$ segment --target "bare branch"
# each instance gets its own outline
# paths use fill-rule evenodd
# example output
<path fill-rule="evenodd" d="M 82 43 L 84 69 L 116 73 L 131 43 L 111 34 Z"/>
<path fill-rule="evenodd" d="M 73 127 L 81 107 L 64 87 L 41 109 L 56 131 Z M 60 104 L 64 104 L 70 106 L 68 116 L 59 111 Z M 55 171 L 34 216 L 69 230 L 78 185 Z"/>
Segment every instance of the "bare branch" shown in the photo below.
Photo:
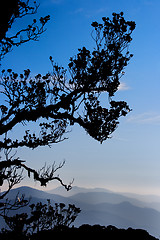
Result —
<path fill-rule="evenodd" d="M 22 163 L 20 163 L 20 166 L 24 168 L 28 172 L 28 176 L 30 176 L 31 172 L 33 174 L 34 180 L 39 181 L 41 184 L 41 186 L 46 186 L 46 184 L 50 181 L 56 180 L 61 183 L 62 186 L 68 191 L 72 188 L 71 186 L 72 182 L 68 185 L 64 184 L 62 180 L 59 176 L 54 176 L 56 171 L 60 169 L 64 166 L 65 162 L 65 160 L 63 163 L 59 164 L 56 168 L 55 163 L 51 166 L 45 166 L 37 172 L 36 170 L 30 168 L 24 164 Z"/>
<path fill-rule="evenodd" d="M 71 183 L 68 185 L 63 183 L 62 179 L 58 176 L 55 176 L 55 173 L 64 166 L 65 162 L 66 161 L 64 161 L 57 166 L 55 165 L 55 161 L 52 166 L 46 166 L 46 165 L 38 171 L 29 167 L 25 164 L 24 163 L 25 161 L 18 159 L 20 158 L 13 159 L 9 159 L 8 155 L 6 155 L 7 159 L 6 161 L 1 161 L 0 164 L 0 174 L 1 172 L 0 178 L 0 182 L 2 186 L 4 180 L 7 180 L 8 182 L 8 190 L 0 196 L 0 199 L 4 198 L 13 186 L 18 183 L 22 181 L 23 177 L 22 178 L 23 169 L 27 170 L 28 176 L 29 177 L 30 177 L 32 172 L 33 176 L 33 177 L 35 181 L 39 181 L 41 184 L 41 186 L 46 186 L 46 185 L 49 181 L 56 180 L 61 183 L 62 187 L 63 185 L 68 192 L 71 188 Z M 22 169 L 22 171 L 19 173 L 16 171 L 20 171 L 18 170 Z"/>
<path fill-rule="evenodd" d="M 29 205 L 31 199 L 29 198 L 28 200 L 26 199 L 24 194 L 22 195 L 18 194 L 20 193 L 18 192 L 15 198 L 16 199 L 9 200 L 8 197 L 5 201 L 1 202 L 0 203 L 0 216 L 4 217 L 7 216 L 10 211 L 14 211 Z"/>

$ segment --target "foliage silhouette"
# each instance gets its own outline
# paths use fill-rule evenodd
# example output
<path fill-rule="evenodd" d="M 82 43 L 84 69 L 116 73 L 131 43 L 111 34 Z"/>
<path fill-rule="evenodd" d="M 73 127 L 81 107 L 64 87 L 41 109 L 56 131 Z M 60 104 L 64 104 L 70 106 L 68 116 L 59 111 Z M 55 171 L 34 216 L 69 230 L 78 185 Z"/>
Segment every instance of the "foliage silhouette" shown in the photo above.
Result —
<path fill-rule="evenodd" d="M 33 22 L 23 29 L 19 29 L 16 33 L 12 34 L 11 34 L 9 30 L 17 19 L 20 19 L 28 15 L 31 15 L 36 13 L 39 6 L 35 0 L 32 5 L 29 0 L 6 0 L 2 2 L 0 10 L 0 62 L 4 56 L 13 49 L 14 46 L 18 46 L 31 40 L 37 41 L 38 40 L 40 35 L 46 30 L 45 27 L 46 24 L 50 18 L 50 16 L 41 17 L 39 21 L 39 23 L 37 23 L 38 21 L 34 18 Z"/>
<path fill-rule="evenodd" d="M 7 235 L 11 232 L 20 238 L 27 237 L 25 236 L 31 237 L 34 233 L 38 233 L 42 231 L 51 230 L 55 229 L 56 228 L 60 228 L 65 226 L 68 227 L 73 223 L 80 211 L 81 210 L 74 205 L 70 204 L 69 205 L 67 209 L 64 203 L 55 204 L 54 206 L 51 205 L 50 200 L 47 200 L 47 204 L 43 204 L 39 202 L 35 204 L 31 204 L 30 207 L 31 212 L 30 215 L 26 213 L 18 214 L 17 214 L 13 216 L 8 216 L 7 213 L 4 217 L 5 221 L 9 228 L 9 231 L 7 228 L 2 230 L 3 234 Z"/>
<path fill-rule="evenodd" d="M 33 14 L 37 12 L 39 5 L 36 1 L 22 0 L 5 0 L 1 5 L 0 28 L 0 61 L 5 55 L 7 53 L 12 50 L 14 46 L 19 46 L 24 43 L 33 40 L 37 41 L 42 33 L 46 30 L 45 28 L 46 24 L 50 18 L 50 16 L 41 17 L 38 24 L 38 20 L 34 19 L 33 22 L 23 29 L 19 29 L 14 35 L 12 30 L 11 32 L 9 31 L 18 18 L 21 22 L 25 16 Z M 12 148 L 8 149 L 7 146 L 10 140 L 7 139 L 8 131 L 7 130 L 0 134 L 2 137 L 1 146 L 0 147 L 1 153 L 4 149 L 4 154 L 0 157 L 5 159 L 0 161 L 0 186 L 5 185 L 3 184 L 8 183 L 8 190 L 0 195 L 0 199 L 3 199 L 14 185 L 20 183 L 23 178 L 23 169 L 26 169 L 29 177 L 32 172 L 34 179 L 40 181 L 43 186 L 49 180 L 57 180 L 68 190 L 72 187 L 63 183 L 62 179 L 55 175 L 56 171 L 63 167 L 64 161 L 56 167 L 55 163 L 51 166 L 45 166 L 38 171 L 30 168 L 24 164 L 25 161 L 20 160 L 15 153 L 12 153 Z M 18 108 L 16 97 L 13 92 L 12 96 L 7 95 L 9 80 L 7 77 L 5 86 L 5 76 L 3 79 L 2 73 L 0 82 L 1 82 L 3 86 L 0 90 L 1 99 L 0 110 L 0 132 L 5 124 L 9 122 L 13 114 L 17 113 L 14 111 Z M 7 209 L 3 207 L 7 204 L 9 209 L 14 208 L 7 198 L 6 202 L 1 202 L 0 207 L 1 213 L 5 209 Z M 14 88 L 16 83 L 16 75 L 18 74 L 13 74 L 12 82 L 9 87 Z M 6 102 L 8 98 L 10 107 L 7 114 L 7 109 Z M 27 77 L 29 69 L 28 71 L 24 71 L 24 76 Z M 11 73 L 11 69 L 7 69 L 8 74 Z M 7 99 L 4 99 L 4 95 L 6 95 Z M 25 203 L 20 202 L 20 206 Z M 54 134 L 55 138 L 56 138 L 56 133 Z M 23 195 L 22 197 L 18 199 L 23 199 Z M 12 100 L 15 101 L 13 104 Z M 21 123 L 24 124 L 23 120 Z M 1 72 L 4 73 L 4 71 Z M 17 207 L 17 201 L 16 204 Z"/>
<path fill-rule="evenodd" d="M 73 228 L 66 227 L 68 226 L 63 226 L 55 228 L 52 230 L 42 231 L 38 233 L 34 234 L 29 238 L 25 237 L 20 239 L 23 240 L 23 239 L 30 240 L 40 240 L 58 238 L 64 238 L 75 239 L 78 237 L 82 239 L 85 239 L 89 237 L 91 239 L 95 238 L 100 239 L 109 239 L 109 240 L 113 239 L 118 240 L 118 239 L 129 240 L 127 239 L 134 240 L 143 240 L 141 239 L 150 240 L 158 240 L 158 239 L 148 234 L 145 230 L 128 228 L 129 229 L 117 229 L 117 228 L 113 226 L 103 227 L 105 226 L 96 225 L 92 226 L 88 225 L 83 225 L 78 228 L 72 227 Z M 2 233 L 0 236 L 2 240 L 12 240 L 19 239 L 14 234 L 8 233 Z"/>
<path fill-rule="evenodd" d="M 52 65 L 53 71 L 44 75 L 38 74 L 33 78 L 29 69 L 25 70 L 22 74 L 18 74 L 10 69 L 2 71 L 0 82 L 0 93 L 2 101 L 0 107 L 0 146 L 1 152 L 4 148 L 4 159 L 0 163 L 0 187 L 8 181 L 8 189 L 0 198 L 4 198 L 13 186 L 20 182 L 23 178 L 23 170 L 27 170 L 29 178 L 33 174 L 34 180 L 39 181 L 43 187 L 51 180 L 56 180 L 68 190 L 71 190 L 71 184 L 64 184 L 62 180 L 59 176 L 55 176 L 55 172 L 64 166 L 64 162 L 57 167 L 55 163 L 51 166 L 45 166 L 38 171 L 27 166 L 24 161 L 12 154 L 12 150 L 21 147 L 26 147 L 34 149 L 40 146 L 50 146 L 54 143 L 58 143 L 66 139 L 66 134 L 68 131 L 68 127 L 77 124 L 83 128 L 92 137 L 101 143 L 110 137 L 117 127 L 121 116 L 126 116 L 130 109 L 126 102 L 122 101 L 115 101 L 113 98 L 120 84 L 120 79 L 123 75 L 124 70 L 132 56 L 129 52 L 128 48 L 132 39 L 131 35 L 135 27 L 135 23 L 131 21 L 125 21 L 122 11 L 120 14 L 113 13 L 113 19 L 102 17 L 102 23 L 92 22 L 93 29 L 92 33 L 92 37 L 95 42 L 95 49 L 91 52 L 84 47 L 78 50 L 78 54 L 70 59 L 68 66 L 70 75 L 69 79 L 65 69 L 54 62 L 51 56 L 50 59 Z M 28 5 L 29 1 L 16 1 L 21 4 L 18 7 L 18 13 L 12 12 L 9 16 L 8 24 L 3 33 L 2 40 L 5 38 L 7 30 L 11 27 L 15 19 L 30 13 L 34 13 L 37 9 Z M 21 139 L 13 138 L 13 132 L 20 124 L 24 129 L 24 134 Z M 19 36 L 26 31 L 28 36 L 27 42 L 32 39 L 26 29 L 19 32 L 16 36 Z M 43 28 L 49 17 L 40 20 Z M 103 108 L 101 101 L 103 95 L 106 100 L 106 104 Z M 32 132 L 30 124 L 40 128 Z M 35 29 L 32 34 L 37 36 Z M 39 31 L 38 36 L 43 32 Z M 2 55 L 4 55 L 2 46 Z"/>
<path fill-rule="evenodd" d="M 135 27 L 135 23 L 131 21 L 125 21 L 122 11 L 120 14 L 113 13 L 113 19 L 102 17 L 102 23 L 92 22 L 92 37 L 95 42 L 95 49 L 91 52 L 84 47 L 78 50 L 78 54 L 70 59 L 68 66 L 70 77 L 68 78 L 67 70 L 55 63 L 51 56 L 50 59 L 52 65 L 53 71 L 44 75 L 38 74 L 33 77 L 29 68 L 20 74 L 15 73 L 12 69 L 2 70 L 0 82 L 0 93 L 1 97 L 0 112 L 0 151 L 4 150 L 4 158 L 0 163 L 0 187 L 6 182 L 8 183 L 8 190 L 0 196 L 0 200 L 4 198 L 13 186 L 19 183 L 23 178 L 23 169 L 27 171 L 29 177 L 33 175 L 34 180 L 39 181 L 43 187 L 51 180 L 56 180 L 68 190 L 71 190 L 71 184 L 65 185 L 59 175 L 55 177 L 55 172 L 64 166 L 64 162 L 56 166 L 55 163 L 51 166 L 45 166 L 38 171 L 27 166 L 24 160 L 22 160 L 11 151 L 20 147 L 26 147 L 34 149 L 40 146 L 50 146 L 54 143 L 58 143 L 66 139 L 66 135 L 69 126 L 77 124 L 83 128 L 92 137 L 101 143 L 110 137 L 117 127 L 121 116 L 126 116 L 130 109 L 126 102 L 122 101 L 115 101 L 113 98 L 120 84 L 120 79 L 123 75 L 124 70 L 132 56 L 129 52 L 128 48 L 132 39 L 131 35 Z M 40 203 L 31 206 L 31 217 L 24 213 L 9 217 L 8 213 L 10 210 L 17 209 L 30 203 L 23 197 L 17 196 L 13 203 L 7 199 L 0 203 L 0 215 L 3 216 L 12 231 L 4 231 L 0 236 L 15 239 L 28 239 L 27 234 L 34 235 L 33 239 L 47 229 L 61 231 L 69 229 L 68 227 L 75 219 L 80 210 L 73 205 L 69 205 L 67 210 L 64 204 L 57 204 L 53 208 L 48 200 L 48 205 Z M 9 30 L 17 19 L 21 20 L 24 16 L 36 13 L 39 5 L 34 1 L 32 7 L 29 0 L 6 0 L 3 4 L 0 20 L 0 61 L 13 48 L 31 40 L 38 40 L 39 36 L 45 31 L 45 26 L 50 18 L 49 16 L 41 17 L 38 24 L 36 19 L 24 29 L 21 29 L 11 36 Z M 14 139 L 11 133 L 18 125 L 22 125 L 24 129 L 24 133 L 21 139 L 17 138 Z M 31 122 L 40 128 L 32 132 L 30 126 Z M 106 100 L 106 104 L 103 108 L 101 101 L 102 94 Z"/>

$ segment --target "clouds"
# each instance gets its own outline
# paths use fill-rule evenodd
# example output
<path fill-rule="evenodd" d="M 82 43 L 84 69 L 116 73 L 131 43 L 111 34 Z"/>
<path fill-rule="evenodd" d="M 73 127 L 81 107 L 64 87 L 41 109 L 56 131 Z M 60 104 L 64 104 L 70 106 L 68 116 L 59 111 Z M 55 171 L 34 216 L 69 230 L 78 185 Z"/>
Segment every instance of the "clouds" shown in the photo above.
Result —
<path fill-rule="evenodd" d="M 127 121 L 133 123 L 143 124 L 147 124 L 160 125 L 160 113 L 156 112 L 158 113 L 152 112 L 147 112 L 143 113 L 131 116 L 132 117 L 129 117 Z"/>
<path fill-rule="evenodd" d="M 85 12 L 87 13 L 85 14 L 87 18 L 92 18 L 93 16 L 96 17 L 94 16 L 105 14 L 108 10 L 108 8 L 106 7 L 98 7 L 100 8 L 91 9 Z"/>
<path fill-rule="evenodd" d="M 125 82 L 121 82 L 118 88 L 119 91 L 125 91 L 130 89 L 130 88 Z"/>
<path fill-rule="evenodd" d="M 96 4 L 96 7 L 91 1 L 91 4 L 89 4 L 89 2 L 85 4 L 80 4 L 80 1 L 78 4 L 78 0 L 76 5 L 75 3 L 71 11 L 70 10 L 70 14 L 77 15 L 81 14 L 86 18 L 90 18 L 94 19 L 98 16 L 106 15 L 107 12 L 109 12 L 108 7 L 104 7 L 104 6 L 102 7 L 98 4 Z"/>

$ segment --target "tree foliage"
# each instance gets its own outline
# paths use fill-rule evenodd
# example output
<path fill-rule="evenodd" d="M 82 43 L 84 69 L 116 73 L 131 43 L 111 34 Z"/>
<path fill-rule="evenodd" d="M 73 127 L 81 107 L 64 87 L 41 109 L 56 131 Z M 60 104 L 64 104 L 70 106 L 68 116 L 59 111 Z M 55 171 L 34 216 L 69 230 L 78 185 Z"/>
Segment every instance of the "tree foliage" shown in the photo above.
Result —
<path fill-rule="evenodd" d="M 94 22 L 92 24 L 93 30 L 91 35 L 95 43 L 95 48 L 91 51 L 84 47 L 78 50 L 78 54 L 70 58 L 67 70 L 60 66 L 50 57 L 53 71 L 43 75 L 39 74 L 32 76 L 30 69 L 26 69 L 22 74 L 15 73 L 12 69 L 2 70 L 0 78 L 0 149 L 3 154 L 0 163 L 0 186 L 2 186 L 7 182 L 9 187 L 0 197 L 0 215 L 3 216 L 8 225 L 16 234 L 20 234 L 20 239 L 25 239 L 26 234 L 30 232 L 36 232 L 48 229 L 63 225 L 68 226 L 74 221 L 80 210 L 73 205 L 66 208 L 64 204 L 56 204 L 53 208 L 48 200 L 48 204 L 39 203 L 30 205 L 32 215 L 24 214 L 18 214 L 12 217 L 8 215 L 10 210 L 16 210 L 29 204 L 23 195 L 22 197 L 17 196 L 14 202 L 5 198 L 12 187 L 20 182 L 23 178 L 23 170 L 27 171 L 28 177 L 33 176 L 34 180 L 39 181 L 43 187 L 51 180 L 56 180 L 69 191 L 71 188 L 71 184 L 65 184 L 56 172 L 63 167 L 64 162 L 57 166 L 55 163 L 51 166 L 45 166 L 39 170 L 32 169 L 26 165 L 25 161 L 16 156 L 13 150 L 22 147 L 26 147 L 34 149 L 40 146 L 50 146 L 54 143 L 58 143 L 66 139 L 66 134 L 71 126 L 77 124 L 83 128 L 90 136 L 101 143 L 110 137 L 117 127 L 121 116 L 126 116 L 130 109 L 128 105 L 125 101 L 117 101 L 113 98 L 119 87 L 121 78 L 124 70 L 133 55 L 129 53 L 129 45 L 132 40 L 131 35 L 135 27 L 135 23 L 131 21 L 125 21 L 122 11 L 120 14 L 113 13 L 112 19 L 102 17 L 102 23 Z M 22 19 L 24 16 L 36 13 L 39 5 L 35 2 L 31 5 L 29 0 L 12 0 L 8 6 L 8 0 L 6 0 L 1 11 L 3 10 L 0 19 L 0 60 L 13 48 L 31 40 L 38 40 L 39 36 L 45 31 L 45 26 L 50 17 L 48 16 L 40 18 L 39 23 L 36 19 L 24 29 L 19 29 L 15 34 L 11 35 L 9 30 L 17 19 Z M 23 133 L 20 137 L 14 133 L 20 125 L 23 129 Z M 34 128 L 30 126 L 33 124 Z"/>
<path fill-rule="evenodd" d="M 13 140 L 7 137 L 0 143 L 2 148 L 16 148 L 20 146 L 26 146 L 32 148 L 42 145 L 48 145 L 61 140 L 68 126 L 77 123 L 85 129 L 92 137 L 101 142 L 109 138 L 111 133 L 115 130 L 119 122 L 118 120 L 120 116 L 125 116 L 130 110 L 126 102 L 122 101 L 114 101 L 112 98 L 118 89 L 123 70 L 132 56 L 128 50 L 128 46 L 132 39 L 131 34 L 135 27 L 135 22 L 125 21 L 122 14 L 113 14 L 113 21 L 103 17 L 103 25 L 96 22 L 91 23 L 94 28 L 96 47 L 92 53 L 84 47 L 80 49 L 77 55 L 70 59 L 69 68 L 71 78 L 67 79 L 66 70 L 54 63 L 51 57 L 50 58 L 54 71 L 43 76 L 40 74 L 34 77 L 30 77 L 30 70 L 25 70 L 24 73 L 19 75 L 10 69 L 6 71 L 2 71 L 1 82 L 0 80 L 1 91 L 7 103 L 1 105 L 0 135 L 6 134 L 15 127 L 19 123 L 27 124 L 29 122 L 35 122 L 39 120 L 40 136 L 38 137 L 27 129 L 23 137 L 19 142 L 18 139 Z M 109 98 L 108 105 L 101 107 L 100 98 L 103 93 L 107 94 Z M 83 111 L 79 110 L 82 106 Z"/>
<path fill-rule="evenodd" d="M 58 143 L 66 139 L 66 134 L 70 126 L 77 124 L 83 128 L 92 137 L 101 143 L 110 137 L 117 127 L 121 116 L 126 116 L 130 109 L 128 105 L 125 101 L 118 101 L 114 100 L 114 96 L 120 84 L 120 80 L 124 70 L 132 56 L 129 52 L 128 46 L 132 40 L 131 36 L 136 24 L 132 21 L 125 21 L 122 11 L 120 14 L 113 13 L 112 19 L 102 17 L 102 23 L 95 22 L 91 23 L 93 28 L 92 37 L 95 42 L 95 48 L 91 51 L 85 48 L 79 49 L 77 55 L 71 57 L 68 66 L 68 71 L 54 62 L 50 56 L 53 71 L 44 75 L 39 74 L 32 76 L 29 68 L 19 75 L 10 69 L 6 70 L 2 70 L 0 82 L 0 93 L 1 97 L 0 112 L 0 150 L 5 149 L 5 160 L 0 162 L 0 185 L 4 185 L 4 181 L 8 181 L 8 191 L 16 184 L 21 181 L 22 175 L 19 171 L 23 169 L 27 170 L 29 178 L 32 173 L 34 179 L 40 182 L 42 186 L 46 185 L 48 181 L 57 180 L 68 190 L 71 188 L 71 184 L 65 185 L 59 176 L 55 176 L 55 172 L 63 166 L 63 163 L 56 167 L 55 164 L 50 167 L 43 168 L 39 171 L 30 168 L 26 166 L 25 162 L 11 154 L 11 150 L 20 147 L 36 148 L 40 146 L 50 146 L 54 143 Z M 16 13 L 12 14 L 8 23 L 8 28 L 10 28 L 16 17 L 21 17 L 26 14 L 35 12 L 37 8 L 27 6 L 28 0 L 26 3 L 20 4 Z M 13 138 L 13 132 L 19 125 L 24 127 L 24 133 L 22 138 Z M 50 17 L 41 18 L 42 29 Z M 22 32 L 27 32 L 28 40 L 32 39 L 26 29 L 15 36 L 19 37 Z M 37 130 L 30 128 L 30 123 L 36 124 Z M 33 36 L 37 37 L 36 30 L 32 30 Z M 6 32 L 5 33 L 2 39 L 5 40 Z M 103 97 L 103 105 L 101 100 Z M 14 41 L 11 45 L 14 46 Z M 2 49 L 2 56 L 4 54 Z M 41 30 L 38 35 L 42 32 Z"/>
<path fill-rule="evenodd" d="M 23 237 L 28 236 L 28 238 L 27 239 L 35 233 L 38 233 L 42 231 L 48 230 L 52 230 L 56 228 L 60 228 L 65 226 L 69 227 L 75 220 L 80 211 L 81 210 L 74 205 L 69 203 L 68 207 L 63 203 L 57 203 L 56 202 L 54 206 L 51 205 L 50 200 L 47 200 L 47 204 L 42 204 L 42 202 L 39 202 L 35 204 L 31 204 L 30 207 L 30 214 L 26 213 L 17 214 L 13 216 L 4 215 L 4 218 L 6 223 L 9 228 L 4 229 L 2 232 L 6 234 L 12 232 L 13 236 L 16 234 L 16 236 L 23 239 Z"/>
<path fill-rule="evenodd" d="M 45 27 L 46 24 L 50 18 L 49 14 L 48 16 L 42 17 L 38 20 L 34 19 L 32 23 L 25 27 L 25 28 L 17 30 L 18 31 L 14 33 L 9 31 L 13 24 L 15 22 L 19 19 L 20 19 L 28 15 L 32 15 L 36 13 L 39 6 L 35 0 L 32 4 L 30 0 L 6 0 L 1 3 L 0 14 L 0 60 L 9 52 L 13 49 L 14 46 L 18 46 L 31 40 L 37 41 L 42 33 L 46 30 Z"/>

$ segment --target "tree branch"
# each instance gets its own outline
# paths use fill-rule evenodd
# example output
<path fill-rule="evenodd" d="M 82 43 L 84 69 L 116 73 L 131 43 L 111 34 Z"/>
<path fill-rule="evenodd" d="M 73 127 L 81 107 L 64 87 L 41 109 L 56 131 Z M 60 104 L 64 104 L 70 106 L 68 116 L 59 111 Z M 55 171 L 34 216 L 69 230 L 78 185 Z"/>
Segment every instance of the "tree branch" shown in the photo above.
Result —
<path fill-rule="evenodd" d="M 24 164 L 25 161 L 21 160 L 18 158 L 13 160 L 1 161 L 0 164 L 0 171 L 2 171 L 4 169 L 9 168 L 13 166 L 16 166 L 17 168 L 21 168 L 25 169 L 28 173 L 29 178 L 31 173 L 32 173 L 34 178 L 34 180 L 39 181 L 41 184 L 41 186 L 46 186 L 46 185 L 49 181 L 56 180 L 60 182 L 62 186 L 64 186 L 67 191 L 68 191 L 72 188 L 71 186 L 72 182 L 69 184 L 68 185 L 63 183 L 62 179 L 58 176 L 54 176 L 55 172 L 64 166 L 65 162 L 65 161 L 57 167 L 56 168 L 55 163 L 51 166 L 53 167 L 43 167 L 41 170 L 37 171 L 36 170 L 31 168 Z M 10 188 L 9 190 L 13 187 L 8 187 Z M 7 194 L 6 192 L 5 196 Z"/>

